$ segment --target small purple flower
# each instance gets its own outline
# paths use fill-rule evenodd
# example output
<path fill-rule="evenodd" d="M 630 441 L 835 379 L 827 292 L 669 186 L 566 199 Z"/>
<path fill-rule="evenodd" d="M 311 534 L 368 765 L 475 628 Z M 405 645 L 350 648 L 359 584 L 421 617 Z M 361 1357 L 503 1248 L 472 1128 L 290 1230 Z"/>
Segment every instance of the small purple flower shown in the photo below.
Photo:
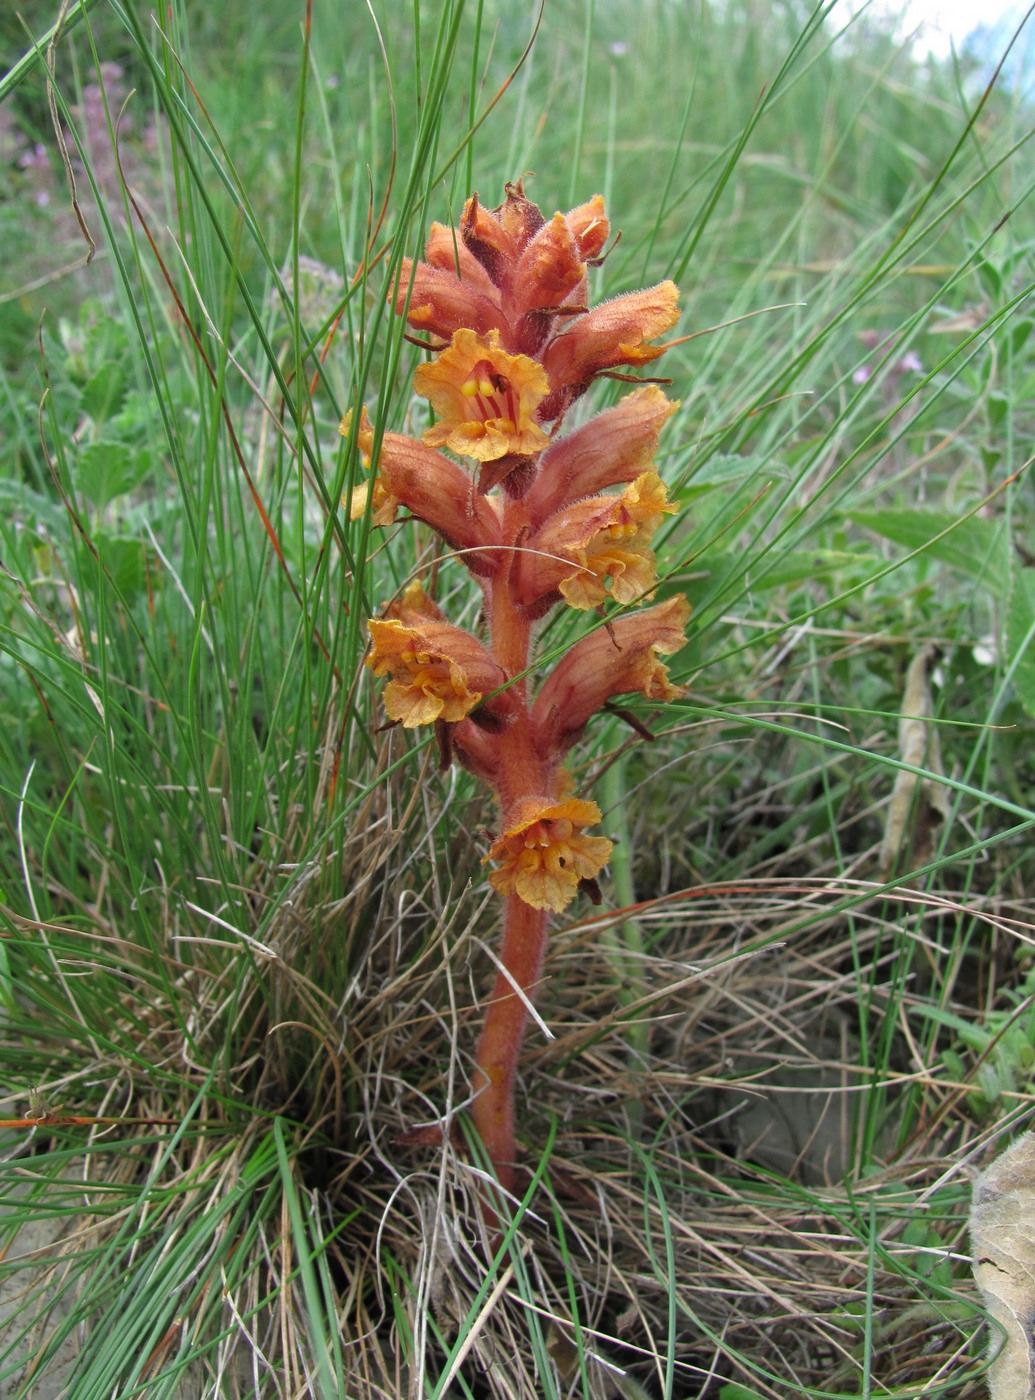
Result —
<path fill-rule="evenodd" d="M 914 351 L 910 350 L 898 358 L 884 364 L 880 377 L 886 381 L 888 389 L 894 394 L 897 390 L 897 383 L 904 373 L 921 373 L 924 368 L 919 357 Z M 871 364 L 867 363 L 858 367 L 852 374 L 852 382 L 857 385 L 862 385 L 874 377 L 875 371 Z M 859 338 L 867 349 L 874 350 L 881 344 L 881 337 L 877 331 L 870 329 L 859 333 Z M 894 344 L 897 336 L 883 342 L 889 349 Z"/>

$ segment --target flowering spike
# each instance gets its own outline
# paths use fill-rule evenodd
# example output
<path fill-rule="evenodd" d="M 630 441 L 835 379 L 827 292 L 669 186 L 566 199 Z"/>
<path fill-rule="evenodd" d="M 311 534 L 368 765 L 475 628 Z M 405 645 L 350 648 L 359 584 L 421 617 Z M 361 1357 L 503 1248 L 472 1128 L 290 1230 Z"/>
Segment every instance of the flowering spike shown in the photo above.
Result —
<path fill-rule="evenodd" d="M 404 260 L 389 294 L 396 310 L 430 343 L 431 357 L 415 373 L 414 386 L 437 416 L 421 440 L 385 432 L 374 463 L 374 431 L 364 415 L 356 436 L 372 480 L 352 493 L 353 518 L 369 510 L 374 526 L 389 525 L 404 508 L 454 549 L 482 589 L 486 641 L 454 626 L 416 584 L 370 625 L 370 669 L 386 678 L 384 708 L 403 727 L 434 726 L 442 764 L 457 761 L 492 789 L 500 808 L 500 833 L 488 852 L 489 884 L 507 900 L 500 966 L 476 1056 L 474 1119 L 503 1188 L 515 1185 L 514 1085 L 528 1005 L 542 971 L 548 916 L 565 910 L 580 894 L 599 902 L 599 878 L 613 849 L 607 837 L 585 834 L 601 819 L 597 804 L 575 795 L 562 759 L 592 719 L 614 696 L 633 693 L 659 704 L 680 696 L 662 660 L 682 647 L 690 606 L 680 597 L 611 619 L 571 648 L 533 693 L 534 622 L 562 603 L 586 611 L 609 598 L 631 607 L 656 587 L 656 559 L 649 545 L 663 517 L 675 511 L 654 463 L 660 431 L 677 406 L 650 382 L 564 436 L 558 428 L 566 412 L 598 376 L 648 365 L 667 348 L 654 342 L 677 321 L 677 289 L 671 281 L 588 307 L 588 268 L 599 264 L 612 231 L 600 196 L 547 220 L 517 180 L 494 210 L 469 197 L 456 230 L 433 224 L 422 261 Z"/>

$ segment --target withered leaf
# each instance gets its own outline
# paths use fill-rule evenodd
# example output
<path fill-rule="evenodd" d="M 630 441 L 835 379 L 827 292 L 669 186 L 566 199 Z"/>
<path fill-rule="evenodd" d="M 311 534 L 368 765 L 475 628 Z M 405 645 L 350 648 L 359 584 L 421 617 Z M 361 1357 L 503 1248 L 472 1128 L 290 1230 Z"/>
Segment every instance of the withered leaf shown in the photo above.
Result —
<path fill-rule="evenodd" d="M 1028 1133 L 1010 1146 L 974 1184 L 970 1221 L 974 1276 L 990 1314 L 1006 1333 L 1001 1345 L 998 1333 L 991 1342 L 991 1353 L 994 1358 L 988 1376 L 991 1400 L 1035 1400 L 1035 1349 L 1031 1332 L 1035 1321 L 1035 1133 Z"/>
<path fill-rule="evenodd" d="M 880 878 L 888 880 L 895 868 L 918 868 L 932 860 L 951 811 L 948 789 L 936 782 L 900 768 L 897 774 L 887 813 L 879 860 Z M 899 727 L 899 757 L 902 762 L 940 774 L 943 770 L 937 726 L 930 722 L 935 710 L 928 676 L 938 650 L 928 643 L 915 655 L 908 668 Z"/>

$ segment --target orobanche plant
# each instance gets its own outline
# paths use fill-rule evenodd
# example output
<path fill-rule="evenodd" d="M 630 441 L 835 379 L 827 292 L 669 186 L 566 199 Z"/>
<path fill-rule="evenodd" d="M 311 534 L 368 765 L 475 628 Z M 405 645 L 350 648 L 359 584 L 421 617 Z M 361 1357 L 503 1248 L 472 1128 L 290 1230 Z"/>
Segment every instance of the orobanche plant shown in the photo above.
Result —
<path fill-rule="evenodd" d="M 394 302 L 432 355 L 415 373 L 414 386 L 438 418 L 422 439 L 387 432 L 379 443 L 371 482 L 351 496 L 354 519 L 369 509 L 375 526 L 389 525 L 402 507 L 432 528 L 482 587 L 486 638 L 482 639 L 450 623 L 418 580 L 369 625 L 372 648 L 366 663 L 388 682 L 383 697 L 388 717 L 408 728 L 434 725 L 444 765 L 456 761 L 492 788 L 499 806 L 499 832 L 487 855 L 490 883 L 506 902 L 500 965 L 477 1049 L 473 1107 L 475 1125 L 504 1191 L 515 1183 L 514 1082 L 523 1033 L 543 963 L 549 915 L 563 911 L 581 890 L 599 903 L 598 877 L 613 848 L 609 839 L 585 833 L 602 819 L 597 804 L 577 795 L 564 760 L 594 714 L 613 696 L 636 692 L 655 702 L 678 696 L 661 659 L 683 646 L 690 607 L 682 595 L 633 611 L 656 586 L 656 562 L 649 543 L 663 517 L 675 510 L 652 463 L 661 430 L 676 407 L 654 383 L 645 383 L 586 423 L 561 436 L 560 427 L 571 405 L 601 376 L 631 379 L 618 368 L 647 365 L 669 347 L 650 343 L 676 324 L 678 291 L 671 281 L 588 308 L 587 269 L 599 262 L 610 232 L 602 197 L 547 220 L 517 181 L 496 210 L 468 199 L 458 229 L 433 224 L 424 261 L 403 261 Z M 559 659 L 535 692 L 529 675 L 536 627 L 557 606 L 599 612 L 609 597 L 621 607 Z M 374 455 L 375 434 L 365 412 L 355 431 L 365 461 Z"/>

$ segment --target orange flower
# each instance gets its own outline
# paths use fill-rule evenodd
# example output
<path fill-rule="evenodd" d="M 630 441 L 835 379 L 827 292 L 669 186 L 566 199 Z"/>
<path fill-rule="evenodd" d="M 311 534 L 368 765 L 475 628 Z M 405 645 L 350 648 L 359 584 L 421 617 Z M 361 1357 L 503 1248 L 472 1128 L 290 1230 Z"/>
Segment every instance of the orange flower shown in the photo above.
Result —
<path fill-rule="evenodd" d="M 502 301 L 511 323 L 510 340 L 512 347 L 529 354 L 538 354 L 550 336 L 556 334 L 560 325 L 586 309 L 587 290 L 586 269 L 588 258 L 604 244 L 609 228 L 602 197 L 596 195 L 589 204 L 566 215 L 557 213 L 539 229 L 522 252 L 513 270 L 513 280 Z"/>
<path fill-rule="evenodd" d="M 405 313 L 411 326 L 448 342 L 455 331 L 465 328 L 483 334 L 498 328 L 503 349 L 515 354 L 536 355 L 561 323 L 586 310 L 586 267 L 601 254 L 610 230 L 601 195 L 566 214 L 557 213 L 547 222 L 539 208 L 526 197 L 520 181 L 507 185 L 505 201 L 493 211 L 482 206 L 476 195 L 467 200 L 457 230 L 433 223 L 422 261 L 403 260 L 393 294 L 396 312 Z"/>
<path fill-rule="evenodd" d="M 678 319 L 678 288 L 672 281 L 665 281 L 655 287 L 617 297 L 601 304 L 576 319 L 567 330 L 550 341 L 543 353 L 543 364 L 549 376 L 551 391 L 540 410 L 542 421 L 551 421 L 561 415 L 589 386 L 598 374 L 620 366 L 640 366 L 658 358 L 667 347 L 647 343 L 674 326 Z"/>
<path fill-rule="evenodd" d="M 528 797 L 519 800 L 515 805 L 512 824 L 494 844 L 486 858 L 499 862 L 499 867 L 489 875 L 490 884 L 503 895 L 515 894 L 533 908 L 560 912 L 575 898 L 581 881 L 595 879 L 606 864 L 613 844 L 605 838 L 583 836 L 582 829 L 599 821 L 602 814 L 595 803 L 572 798 L 562 800 Z"/>
<path fill-rule="evenodd" d="M 425 248 L 424 258 L 428 264 L 440 269 L 453 272 L 462 281 L 470 284 L 473 290 L 498 303 L 498 291 L 482 265 L 466 246 L 460 229 L 433 221 Z M 404 268 L 408 260 L 403 259 Z"/>
<path fill-rule="evenodd" d="M 441 420 L 423 435 L 424 442 L 431 447 L 446 447 L 458 454 L 486 463 L 511 454 L 529 456 L 547 447 L 550 439 L 534 421 L 534 413 L 549 387 L 541 365 L 527 357 L 510 355 L 501 349 L 497 330 L 481 336 L 466 328 L 454 333 L 451 346 L 434 360 L 418 366 L 413 383 L 417 393 L 428 399 Z"/>
<path fill-rule="evenodd" d="M 513 320 L 528 310 L 559 307 L 582 280 L 586 264 L 600 253 L 610 232 L 601 195 L 565 215 L 557 212 L 548 223 L 539 208 L 526 197 L 520 181 L 506 186 L 506 199 L 496 210 L 486 210 L 475 195 L 468 200 L 463 212 L 460 231 L 464 244 L 478 260 L 495 286 L 512 299 Z"/>
<path fill-rule="evenodd" d="M 544 217 L 540 209 L 524 195 L 521 180 L 505 186 L 506 198 L 495 210 L 484 209 L 475 193 L 467 200 L 461 217 L 460 232 L 465 245 L 477 259 L 497 287 L 508 287 L 512 284 L 514 267 L 522 250 L 543 225 Z"/>
<path fill-rule="evenodd" d="M 385 609 L 385 617 L 413 625 L 421 625 L 429 620 L 443 622 L 447 619 L 435 601 L 428 595 L 420 578 L 413 578 L 401 595 L 395 598 Z"/>
<path fill-rule="evenodd" d="M 350 519 L 361 518 L 372 490 L 372 525 L 385 527 L 394 521 L 400 505 L 437 532 L 460 556 L 463 563 L 477 576 L 492 575 L 500 564 L 501 555 L 491 547 L 499 545 L 501 538 L 499 519 L 494 503 L 478 493 L 471 478 L 458 464 L 415 439 L 402 434 L 386 433 L 382 440 L 376 474 L 372 483 L 353 487 Z M 359 448 L 367 465 L 373 448 L 373 431 L 365 412 L 358 435 Z M 351 413 L 342 422 L 340 431 L 347 436 Z M 483 553 L 478 546 L 488 546 Z"/>
<path fill-rule="evenodd" d="M 619 495 L 594 497 L 578 502 L 552 516 L 522 550 L 515 569 L 514 588 L 519 601 L 530 615 L 539 616 L 561 595 L 573 608 L 587 609 L 599 606 L 608 594 L 624 605 L 648 595 L 656 582 L 656 558 L 647 545 L 664 515 L 676 509 L 667 500 L 666 486 L 654 471 L 643 473 Z"/>
<path fill-rule="evenodd" d="M 666 666 L 658 656 L 675 654 L 685 643 L 685 631 L 690 615 L 690 605 L 682 595 L 677 595 L 656 606 L 616 618 L 577 643 L 554 668 L 536 698 L 532 715 L 537 751 L 555 757 L 569 748 L 580 736 L 590 718 L 613 696 L 636 692 L 653 701 L 666 702 L 680 697 L 682 690 L 670 682 Z"/>
<path fill-rule="evenodd" d="M 398 609 L 405 621 L 397 617 L 368 620 L 373 649 L 366 663 L 378 676 L 389 673 L 392 677 L 383 694 L 387 715 L 409 729 L 441 720 L 453 724 L 463 719 L 479 704 L 487 691 L 496 690 L 506 682 L 506 674 L 483 646 L 463 630 L 436 619 L 434 603 L 426 610 L 405 601 Z"/>
<path fill-rule="evenodd" d="M 570 211 L 565 218 L 577 240 L 584 260 L 589 261 L 601 254 L 609 236 L 610 225 L 605 213 L 605 204 L 602 196 L 596 194 L 584 204 Z"/>
<path fill-rule="evenodd" d="M 525 506 L 534 529 L 563 507 L 575 501 L 595 495 L 613 486 L 632 481 L 652 467 L 661 429 L 679 406 L 654 385 L 647 385 L 626 395 L 618 404 L 565 435 L 555 437 L 539 461 L 536 482 L 525 498 Z"/>
<path fill-rule="evenodd" d="M 483 334 L 492 328 L 504 329 L 498 291 L 479 262 L 464 244 L 457 231 L 436 223 L 432 226 L 423 261 L 403 259 L 395 287 L 394 306 L 398 315 L 406 311 L 407 320 L 416 331 L 427 331 L 447 343 L 456 329 L 466 327 Z"/>

